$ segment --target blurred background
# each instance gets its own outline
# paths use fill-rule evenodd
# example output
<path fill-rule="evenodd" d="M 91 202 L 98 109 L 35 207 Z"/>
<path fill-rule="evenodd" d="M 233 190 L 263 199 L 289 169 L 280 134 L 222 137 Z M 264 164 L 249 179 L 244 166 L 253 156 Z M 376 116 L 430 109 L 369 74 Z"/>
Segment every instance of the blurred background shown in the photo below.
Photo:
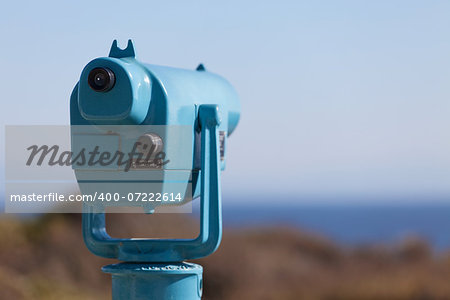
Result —
<path fill-rule="evenodd" d="M 84 66 L 94 57 L 107 56 L 113 38 L 123 47 L 129 38 L 133 39 L 139 60 L 150 63 L 193 69 L 201 62 L 211 71 L 228 79 L 239 93 L 242 106 L 241 121 L 228 143 L 227 167 L 222 177 L 225 234 L 218 252 L 200 262 L 204 267 L 205 299 L 450 299 L 450 84 L 450 3 L 446 1 L 400 1 L 225 1 L 120 2 L 94 1 L 60 2 L 4 2 L 0 11 L 0 33 L 2 40 L 0 53 L 1 129 L 0 149 L 4 149 L 4 125 L 69 125 L 69 96 Z M 4 243 L 0 250 L 0 299 L 110 299 L 110 277 L 100 272 L 100 266 L 112 262 L 95 257 L 86 250 L 82 241 L 79 216 L 75 214 L 30 216 L 3 214 L 0 219 L 0 237 Z M 186 235 L 197 226 L 195 213 L 191 215 L 130 217 L 118 215 L 110 217 L 118 235 Z M 0 180 L 5 183 L 5 172 L 0 172 Z M 2 154 L 0 165 L 4 170 L 5 160 Z M 0 187 L 3 198 L 5 187 L 3 183 Z"/>

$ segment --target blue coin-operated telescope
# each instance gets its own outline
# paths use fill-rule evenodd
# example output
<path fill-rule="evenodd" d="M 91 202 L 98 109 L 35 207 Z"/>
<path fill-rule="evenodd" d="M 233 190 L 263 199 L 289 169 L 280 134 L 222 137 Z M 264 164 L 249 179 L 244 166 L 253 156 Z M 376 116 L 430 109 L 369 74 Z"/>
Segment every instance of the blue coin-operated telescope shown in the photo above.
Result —
<path fill-rule="evenodd" d="M 95 148 L 101 158 L 97 162 L 84 160 L 72 164 L 81 192 L 93 196 L 89 202 L 83 202 L 83 216 L 82 229 L 85 242 L 90 251 L 102 257 L 120 259 L 122 263 L 102 267 L 104 272 L 112 274 L 113 299 L 200 299 L 202 291 L 202 266 L 182 261 L 207 256 L 217 249 L 222 235 L 220 174 L 225 165 L 226 140 L 236 127 L 240 117 L 240 106 L 236 92 L 224 78 L 209 72 L 200 64 L 195 71 L 144 64 L 136 60 L 133 44 L 129 39 L 126 49 L 119 49 L 115 40 L 108 56 L 94 59 L 83 69 L 80 78 L 71 95 L 70 106 L 72 133 L 72 153 Z M 105 209 L 109 206 L 141 206 L 145 212 L 152 213 L 160 207 L 184 204 L 195 198 L 200 198 L 200 233 L 196 239 L 126 239 L 109 237 L 105 227 Z M 157 201 L 150 201 L 150 194 L 165 199 Z M 147 195 L 145 201 L 139 201 L 137 194 Z M 101 150 L 108 149 L 109 155 Z"/>

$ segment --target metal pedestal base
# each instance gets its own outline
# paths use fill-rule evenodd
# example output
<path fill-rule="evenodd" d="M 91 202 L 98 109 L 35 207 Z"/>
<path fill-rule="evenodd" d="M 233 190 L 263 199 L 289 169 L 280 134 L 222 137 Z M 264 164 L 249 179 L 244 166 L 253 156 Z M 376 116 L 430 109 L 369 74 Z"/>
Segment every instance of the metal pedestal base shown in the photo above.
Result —
<path fill-rule="evenodd" d="M 102 271 L 112 275 L 112 300 L 147 300 L 151 299 L 158 300 L 164 300 L 168 299 L 175 300 L 196 300 L 201 299 L 202 291 L 202 267 L 197 264 L 180 262 L 182 263 L 122 263 L 103 266 Z"/>

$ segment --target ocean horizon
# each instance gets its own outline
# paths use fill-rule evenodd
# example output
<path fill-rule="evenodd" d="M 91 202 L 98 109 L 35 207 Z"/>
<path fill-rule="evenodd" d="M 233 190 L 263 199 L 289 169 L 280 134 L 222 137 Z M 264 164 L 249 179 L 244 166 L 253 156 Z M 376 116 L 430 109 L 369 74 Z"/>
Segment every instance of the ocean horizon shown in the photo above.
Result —
<path fill-rule="evenodd" d="M 426 203 L 372 204 L 368 203 L 362 204 L 323 203 L 315 204 L 294 204 L 270 205 L 266 203 L 259 205 L 240 204 L 236 201 L 223 201 L 223 224 L 225 229 L 285 227 L 295 228 L 302 231 L 322 236 L 340 244 L 353 246 L 364 245 L 383 244 L 390 245 L 411 237 L 423 239 L 437 252 L 450 250 L 450 203 Z M 198 215 L 198 200 L 193 207 L 194 214 Z M 4 209 L 4 203 L 0 200 L 0 212 Z M 25 214 L 21 217 L 33 216 L 30 214 Z"/>
<path fill-rule="evenodd" d="M 278 206 L 248 206 L 229 204 L 223 206 L 223 222 L 225 228 L 262 227 L 271 227 L 275 226 L 292 227 L 308 232 L 321 235 L 338 243 L 352 246 L 361 245 L 384 244 L 389 245 L 412 237 L 422 239 L 430 244 L 435 251 L 444 251 L 450 249 L 450 203 L 414 204 L 305 204 Z"/>

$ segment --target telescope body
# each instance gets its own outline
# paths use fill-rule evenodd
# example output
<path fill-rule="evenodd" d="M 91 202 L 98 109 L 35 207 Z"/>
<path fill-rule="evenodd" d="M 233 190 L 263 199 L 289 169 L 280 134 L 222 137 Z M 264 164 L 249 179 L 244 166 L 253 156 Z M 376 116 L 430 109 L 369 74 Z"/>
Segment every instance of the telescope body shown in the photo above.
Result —
<path fill-rule="evenodd" d="M 146 190 L 142 180 L 152 181 L 151 190 L 155 193 L 181 195 L 183 204 L 199 196 L 201 187 L 199 182 L 201 165 L 201 128 L 198 117 L 200 105 L 218 105 L 220 121 L 218 127 L 221 171 L 225 168 L 226 147 L 227 139 L 236 127 L 240 117 L 240 103 L 236 92 L 229 82 L 222 77 L 208 71 L 201 65 L 195 70 L 189 70 L 141 63 L 136 59 L 133 45 L 130 40 L 127 48 L 123 50 L 118 48 L 114 41 L 109 57 L 100 57 L 89 62 L 82 71 L 80 78 L 71 95 L 72 148 L 76 154 L 84 148 L 92 148 L 99 145 L 113 153 L 119 150 L 123 153 L 131 153 L 137 141 L 147 140 L 156 144 L 169 162 L 156 167 L 134 164 L 132 166 L 112 164 L 104 166 L 73 166 L 82 192 L 89 194 L 96 192 L 128 194 L 129 192 Z M 103 75 L 113 74 L 113 82 L 107 91 L 92 88 L 91 76 L 97 70 L 108 70 Z M 161 202 L 144 205 L 147 211 L 152 212 L 158 206 L 166 204 Z M 123 184 L 117 185 L 119 181 Z"/>

